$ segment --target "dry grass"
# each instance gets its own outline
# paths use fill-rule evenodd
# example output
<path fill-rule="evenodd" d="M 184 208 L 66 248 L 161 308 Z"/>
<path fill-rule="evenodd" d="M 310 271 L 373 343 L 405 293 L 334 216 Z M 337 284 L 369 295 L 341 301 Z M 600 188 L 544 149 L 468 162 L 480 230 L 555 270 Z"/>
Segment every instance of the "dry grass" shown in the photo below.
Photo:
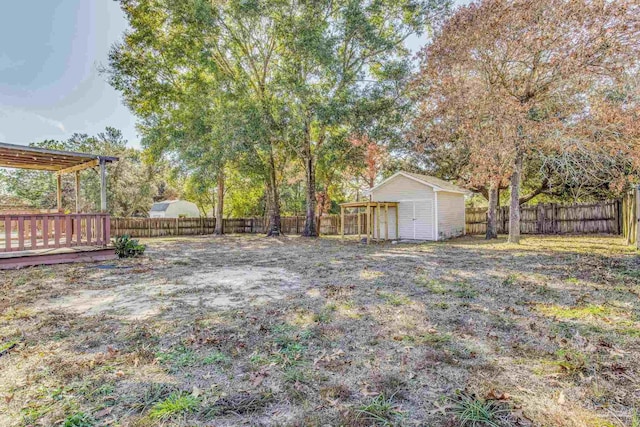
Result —
<path fill-rule="evenodd" d="M 172 425 L 351 425 L 498 425 L 627 426 L 640 424 L 640 258 L 616 237 L 526 237 L 521 246 L 469 237 L 443 243 L 362 246 L 353 240 L 229 236 L 153 240 L 145 258 L 92 265 L 68 265 L 3 272 L 0 280 L 0 425 L 139 426 Z"/>

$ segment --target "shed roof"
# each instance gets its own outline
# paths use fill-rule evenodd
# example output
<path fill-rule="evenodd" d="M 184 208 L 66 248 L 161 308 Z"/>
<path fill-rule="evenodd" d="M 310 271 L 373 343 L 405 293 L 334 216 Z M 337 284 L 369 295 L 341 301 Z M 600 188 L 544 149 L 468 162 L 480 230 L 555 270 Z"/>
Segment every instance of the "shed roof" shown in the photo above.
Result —
<path fill-rule="evenodd" d="M 195 206 L 196 205 L 192 202 L 185 200 L 176 199 L 174 200 L 166 200 L 154 203 L 151 208 L 150 211 L 155 212 L 161 212 L 166 211 L 169 207 L 171 205 L 180 202 L 191 204 Z"/>
<path fill-rule="evenodd" d="M 96 166 L 100 161 L 109 162 L 118 161 L 117 157 L 67 151 L 54 150 L 36 147 L 26 146 L 4 143 L 0 143 L 0 167 L 39 170 L 56 171 L 60 173 L 70 172 Z"/>
<path fill-rule="evenodd" d="M 431 187 L 436 191 L 442 191 L 466 194 L 470 193 L 468 190 L 436 177 L 427 175 L 402 171 L 399 171 L 368 191 L 372 192 L 399 176 L 404 176 Z"/>

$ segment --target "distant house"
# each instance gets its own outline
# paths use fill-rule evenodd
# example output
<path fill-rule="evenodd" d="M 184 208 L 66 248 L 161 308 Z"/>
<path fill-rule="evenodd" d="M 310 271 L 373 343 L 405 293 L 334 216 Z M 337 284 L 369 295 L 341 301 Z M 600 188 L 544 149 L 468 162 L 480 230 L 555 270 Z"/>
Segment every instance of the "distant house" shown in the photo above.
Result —
<path fill-rule="evenodd" d="M 196 204 L 183 200 L 167 200 L 165 201 L 157 202 L 153 204 L 149 212 L 149 218 L 189 218 L 200 217 L 200 212 Z"/>

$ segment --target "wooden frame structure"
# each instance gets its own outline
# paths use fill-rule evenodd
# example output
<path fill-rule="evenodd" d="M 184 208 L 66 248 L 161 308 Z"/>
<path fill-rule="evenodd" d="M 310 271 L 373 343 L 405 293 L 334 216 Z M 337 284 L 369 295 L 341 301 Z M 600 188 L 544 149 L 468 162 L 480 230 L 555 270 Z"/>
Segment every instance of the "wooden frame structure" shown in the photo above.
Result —
<path fill-rule="evenodd" d="M 107 211 L 106 174 L 106 164 L 117 161 L 116 157 L 56 150 L 10 144 L 0 143 L 0 167 L 22 169 L 48 171 L 57 173 L 57 213 L 45 211 L 38 213 L 0 213 L 0 231 L 3 235 L 0 239 L 0 269 L 15 268 L 32 265 L 91 260 L 112 259 L 115 255 L 114 250 L 108 247 L 110 243 L 110 218 Z M 80 171 L 99 166 L 101 189 L 101 198 L 100 213 L 80 213 Z M 74 214 L 64 214 L 62 206 L 62 174 L 75 174 L 75 187 L 76 205 Z"/>
<path fill-rule="evenodd" d="M 17 145 L 4 143 L 0 143 L 0 167 L 57 172 L 57 202 L 58 212 L 62 211 L 62 174 L 75 173 L 76 193 L 76 214 L 79 210 L 78 197 L 80 189 L 80 183 L 79 172 L 85 169 L 96 167 L 100 167 L 101 197 L 101 212 L 106 212 L 107 208 L 106 181 L 106 164 L 117 161 L 117 157 L 47 149 L 35 147 Z"/>
<path fill-rule="evenodd" d="M 399 235 L 398 224 L 398 215 L 397 210 L 399 202 L 371 201 L 362 201 L 360 202 L 350 202 L 340 204 L 341 213 L 340 220 L 341 227 L 340 232 L 341 238 L 344 238 L 345 210 L 350 209 L 356 209 L 357 217 L 357 229 L 358 239 L 361 240 L 361 209 L 365 209 L 365 228 L 366 242 L 368 245 L 373 238 L 378 235 L 378 240 L 389 240 L 389 233 L 388 214 L 390 206 L 396 208 L 395 235 L 397 239 Z M 381 219 L 384 215 L 385 228 L 384 233 L 384 239 L 381 239 Z M 376 222 L 375 227 L 376 233 L 374 233 L 374 222 Z"/>

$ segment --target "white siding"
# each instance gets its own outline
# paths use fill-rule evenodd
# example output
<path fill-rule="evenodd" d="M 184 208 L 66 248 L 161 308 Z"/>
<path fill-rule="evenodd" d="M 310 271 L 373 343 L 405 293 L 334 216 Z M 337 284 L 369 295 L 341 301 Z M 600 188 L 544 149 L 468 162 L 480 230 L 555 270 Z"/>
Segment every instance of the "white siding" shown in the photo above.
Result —
<path fill-rule="evenodd" d="M 389 239 L 396 239 L 396 207 L 389 207 L 388 212 L 388 233 Z M 380 211 L 380 238 L 385 239 L 385 211 L 384 206 L 381 206 Z M 377 207 L 374 212 L 374 225 L 373 230 L 374 234 L 374 238 L 378 239 L 377 224 Z"/>
<path fill-rule="evenodd" d="M 404 176 L 400 175 L 373 191 L 371 195 L 372 201 L 390 201 L 399 202 L 399 238 L 404 239 L 429 240 L 433 240 L 434 232 L 434 192 L 432 188 L 426 185 Z M 390 217 L 390 235 L 393 228 L 395 237 L 395 225 Z M 381 235 L 383 230 L 381 227 Z"/>
<path fill-rule="evenodd" d="M 438 239 L 443 239 L 460 236 L 464 234 L 465 226 L 465 200 L 463 194 L 446 192 L 440 191 L 437 196 L 438 212 Z"/>
<path fill-rule="evenodd" d="M 394 179 L 386 183 L 372 192 L 372 201 L 392 201 L 433 199 L 433 188 L 401 175 L 399 175 Z"/>
<path fill-rule="evenodd" d="M 414 206 L 414 239 L 419 240 L 435 240 L 434 226 L 435 222 L 434 213 L 434 200 L 420 200 L 413 202 Z"/>
<path fill-rule="evenodd" d="M 405 201 L 399 203 L 399 238 L 404 239 L 414 239 L 414 230 L 413 217 L 414 209 L 413 202 Z"/>

